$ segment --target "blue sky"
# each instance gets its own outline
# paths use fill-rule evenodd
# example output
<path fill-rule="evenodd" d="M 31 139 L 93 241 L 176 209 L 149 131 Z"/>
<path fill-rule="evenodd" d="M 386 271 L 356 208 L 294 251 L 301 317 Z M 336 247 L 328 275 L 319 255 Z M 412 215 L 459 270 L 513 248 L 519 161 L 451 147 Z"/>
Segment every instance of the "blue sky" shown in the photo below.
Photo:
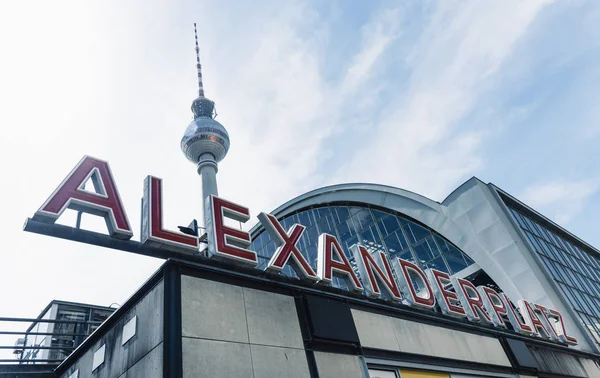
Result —
<path fill-rule="evenodd" d="M 139 201 L 144 177 L 149 174 L 164 178 L 166 226 L 186 224 L 200 213 L 200 179 L 179 150 L 179 140 L 191 118 L 190 105 L 196 93 L 192 22 L 198 23 L 206 95 L 217 103 L 219 118 L 231 135 L 231 150 L 218 171 L 220 195 L 250 207 L 252 214 L 272 209 L 296 195 L 324 185 L 345 182 L 375 182 L 412 190 L 439 201 L 472 175 L 495 184 L 528 203 L 596 247 L 600 245 L 597 227 L 600 220 L 600 109 L 597 105 L 600 82 L 600 2 L 594 1 L 274 1 L 178 1 L 156 0 L 87 2 L 83 1 L 15 2 L 0 5 L 0 45 L 4 47 L 0 70 L 1 125 L 0 158 L 4 178 L 0 193 L 6 204 L 1 220 L 0 313 L 7 316 L 34 316 L 53 298 L 101 304 L 122 303 L 162 261 L 25 233 L 20 228 L 85 153 L 109 161 L 133 226 L 139 225 Z M 96 219 L 84 219 L 84 226 L 100 227 Z"/>

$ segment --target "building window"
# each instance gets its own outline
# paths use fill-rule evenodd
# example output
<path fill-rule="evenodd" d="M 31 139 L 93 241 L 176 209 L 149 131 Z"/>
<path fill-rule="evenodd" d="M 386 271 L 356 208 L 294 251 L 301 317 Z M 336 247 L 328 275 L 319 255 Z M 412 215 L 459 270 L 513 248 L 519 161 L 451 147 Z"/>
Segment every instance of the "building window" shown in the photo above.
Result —
<path fill-rule="evenodd" d="M 539 218 L 513 206 L 510 202 L 506 201 L 511 213 L 535 252 L 540 258 L 549 275 L 556 281 L 565 298 L 571 305 L 584 325 L 598 344 L 600 344 L 600 260 L 598 252 L 593 250 L 561 232 L 554 226 Z"/>
<path fill-rule="evenodd" d="M 395 371 L 369 369 L 369 377 L 372 378 L 396 378 L 398 377 Z"/>
<path fill-rule="evenodd" d="M 124 345 L 136 334 L 137 316 L 135 316 L 127 322 L 123 327 L 122 334 L 122 345 Z"/>
<path fill-rule="evenodd" d="M 425 371 L 409 370 L 401 370 L 400 373 L 400 378 L 448 378 L 452 377 L 449 374 L 445 373 L 441 373 Z"/>
<path fill-rule="evenodd" d="M 104 344 L 94 353 L 93 358 L 92 371 L 94 371 L 104 363 L 105 355 L 105 344 Z"/>

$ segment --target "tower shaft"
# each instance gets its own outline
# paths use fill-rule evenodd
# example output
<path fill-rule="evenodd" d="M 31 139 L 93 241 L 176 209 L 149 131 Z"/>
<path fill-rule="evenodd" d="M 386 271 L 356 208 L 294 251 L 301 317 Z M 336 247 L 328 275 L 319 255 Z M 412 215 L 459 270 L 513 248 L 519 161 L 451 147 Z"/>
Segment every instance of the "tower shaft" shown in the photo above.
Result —
<path fill-rule="evenodd" d="M 210 195 L 218 196 L 218 189 L 217 184 L 216 175 L 218 171 L 218 166 L 212 154 L 206 153 L 200 156 L 198 165 L 197 166 L 197 173 L 201 176 L 202 186 L 202 191 L 203 203 L 205 206 Z"/>

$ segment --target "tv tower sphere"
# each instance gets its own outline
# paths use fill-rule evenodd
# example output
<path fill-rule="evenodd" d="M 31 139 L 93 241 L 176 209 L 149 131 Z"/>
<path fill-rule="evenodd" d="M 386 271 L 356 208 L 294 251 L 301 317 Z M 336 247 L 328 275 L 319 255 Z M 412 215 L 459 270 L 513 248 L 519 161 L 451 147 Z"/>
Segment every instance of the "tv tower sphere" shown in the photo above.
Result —
<path fill-rule="evenodd" d="M 208 157 L 204 154 L 210 154 L 217 163 L 223 160 L 229 149 L 230 143 L 229 136 L 223 125 L 213 119 L 214 109 L 214 102 L 204 97 L 199 97 L 193 101 L 191 108 L 194 114 L 194 119 L 187 128 L 181 141 L 181 148 L 187 159 L 196 164 Z"/>

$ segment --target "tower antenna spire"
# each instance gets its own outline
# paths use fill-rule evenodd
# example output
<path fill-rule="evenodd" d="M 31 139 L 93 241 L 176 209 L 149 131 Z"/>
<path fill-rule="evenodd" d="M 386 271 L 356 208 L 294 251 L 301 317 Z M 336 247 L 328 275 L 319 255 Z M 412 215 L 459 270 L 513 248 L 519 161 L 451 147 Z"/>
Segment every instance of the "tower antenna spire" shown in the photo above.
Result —
<path fill-rule="evenodd" d="M 197 65 L 198 87 L 199 98 L 203 98 L 205 97 L 202 79 L 201 66 L 200 62 L 199 47 L 198 40 L 196 23 L 194 23 L 195 42 L 195 46 Z"/>

